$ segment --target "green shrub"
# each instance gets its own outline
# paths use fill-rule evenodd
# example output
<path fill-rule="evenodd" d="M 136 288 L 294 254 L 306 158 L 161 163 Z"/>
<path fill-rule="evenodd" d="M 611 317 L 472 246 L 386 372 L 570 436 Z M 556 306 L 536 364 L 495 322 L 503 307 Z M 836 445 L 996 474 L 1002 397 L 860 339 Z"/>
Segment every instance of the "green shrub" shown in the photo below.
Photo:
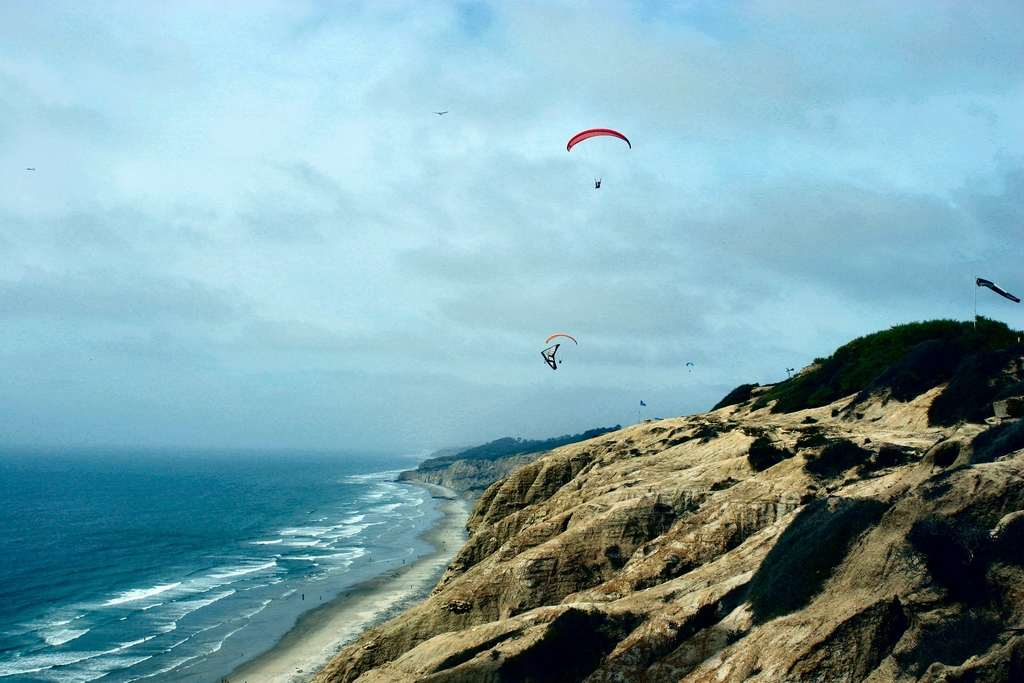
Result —
<path fill-rule="evenodd" d="M 1001 372 L 1010 362 L 1024 355 L 1024 344 L 1016 344 L 1000 350 L 984 350 L 966 357 L 957 369 L 950 383 L 929 407 L 929 423 L 933 425 L 951 426 L 963 421 L 979 423 L 994 415 L 991 403 L 1005 390 L 1018 383 L 1012 375 Z"/>
<path fill-rule="evenodd" d="M 755 623 L 763 623 L 775 617 L 790 613 L 806 606 L 820 590 L 833 571 L 844 559 L 855 540 L 864 532 L 878 523 L 888 506 L 882 502 L 870 499 L 815 499 L 802 510 L 780 537 L 751 580 L 748 595 Z"/>
<path fill-rule="evenodd" d="M 713 406 L 712 411 L 725 407 L 742 403 L 749 400 L 753 389 L 757 388 L 759 384 L 755 383 L 753 384 L 742 384 L 731 391 L 722 399 L 718 403 Z"/>
<path fill-rule="evenodd" d="M 840 439 L 833 441 L 826 446 L 818 456 L 809 458 L 804 466 L 807 471 L 816 476 L 826 478 L 833 477 L 853 467 L 867 463 L 872 456 L 872 452 L 863 448 L 848 440 Z"/>
<path fill-rule="evenodd" d="M 719 436 L 720 432 L 716 425 L 708 424 L 702 424 L 692 434 L 693 438 L 700 439 L 700 443 L 707 443 Z"/>
<path fill-rule="evenodd" d="M 916 454 L 913 449 L 906 447 L 889 445 L 885 445 L 876 453 L 869 463 L 865 463 L 864 468 L 867 472 L 902 465 L 909 461 Z"/>
<path fill-rule="evenodd" d="M 548 626 L 543 636 L 533 647 L 515 654 L 506 661 L 500 670 L 500 681 L 530 681 L 534 683 L 576 683 L 583 680 L 596 669 L 605 655 L 634 629 L 639 620 L 633 614 L 607 615 L 598 611 L 587 611 L 571 608 L 558 616 Z"/>
<path fill-rule="evenodd" d="M 950 617 L 937 623 L 925 623 L 921 625 L 921 636 L 916 647 L 912 651 L 898 654 L 895 659 L 904 667 L 913 668 L 916 673 L 922 673 L 932 664 L 938 662 L 951 666 L 959 666 L 972 656 L 984 653 L 997 641 L 1003 630 L 1003 623 L 993 615 L 979 610 L 973 610 Z M 956 679 L 961 681 L 974 680 L 974 678 L 963 677 Z"/>
<path fill-rule="evenodd" d="M 976 603 L 985 599 L 987 595 L 986 571 L 993 560 L 993 544 L 987 528 L 971 519 L 951 519 L 933 516 L 914 523 L 907 538 L 915 549 L 924 557 L 926 565 L 933 579 L 948 590 L 952 599 Z"/>
<path fill-rule="evenodd" d="M 772 412 L 790 412 L 827 405 L 845 396 L 863 391 L 872 385 L 872 392 L 890 389 L 899 400 L 906 400 L 949 379 L 965 356 L 982 350 L 991 351 L 1015 344 L 1019 333 L 1012 330 L 1002 323 L 979 318 L 976 330 L 971 322 L 939 320 L 901 325 L 856 339 L 836 350 L 828 359 L 817 359 L 818 369 L 779 383 L 759 397 L 753 406 L 762 407 L 776 399 Z M 922 342 L 935 342 L 918 349 L 914 355 L 907 358 Z"/>
<path fill-rule="evenodd" d="M 971 459 L 972 463 L 981 463 L 994 461 L 1000 457 L 1024 447 L 1024 420 L 996 425 L 978 434 L 972 442 L 974 451 Z"/>
<path fill-rule="evenodd" d="M 765 470 L 778 463 L 793 456 L 793 453 L 784 448 L 776 447 L 768 436 L 760 436 L 752 443 L 748 452 L 747 458 L 751 468 L 758 472 Z"/>
<path fill-rule="evenodd" d="M 930 339 L 919 343 L 904 356 L 885 369 L 862 390 L 851 406 L 858 404 L 870 396 L 888 389 L 892 397 L 902 401 L 908 401 L 930 389 L 950 379 L 963 359 L 971 350 L 961 337 L 955 339 Z"/>
<path fill-rule="evenodd" d="M 730 477 L 725 478 L 727 479 L 720 480 L 713 483 L 710 488 L 713 491 L 717 491 L 726 490 L 739 483 L 739 480 L 734 479 Z"/>
<path fill-rule="evenodd" d="M 808 427 L 801 430 L 801 435 L 797 438 L 796 445 L 797 449 L 817 448 L 828 444 L 830 441 L 826 431 L 820 427 Z"/>

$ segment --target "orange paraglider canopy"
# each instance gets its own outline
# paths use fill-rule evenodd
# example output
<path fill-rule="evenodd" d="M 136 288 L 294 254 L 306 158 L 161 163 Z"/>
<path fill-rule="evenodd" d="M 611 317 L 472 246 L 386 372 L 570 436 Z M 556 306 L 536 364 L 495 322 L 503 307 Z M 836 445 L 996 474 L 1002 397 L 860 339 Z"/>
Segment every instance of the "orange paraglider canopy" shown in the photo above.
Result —
<path fill-rule="evenodd" d="M 546 339 L 545 343 L 550 343 L 552 339 L 559 337 L 565 337 L 573 341 L 577 346 L 578 343 L 573 337 L 567 334 L 561 333 L 557 333 L 552 335 Z"/>

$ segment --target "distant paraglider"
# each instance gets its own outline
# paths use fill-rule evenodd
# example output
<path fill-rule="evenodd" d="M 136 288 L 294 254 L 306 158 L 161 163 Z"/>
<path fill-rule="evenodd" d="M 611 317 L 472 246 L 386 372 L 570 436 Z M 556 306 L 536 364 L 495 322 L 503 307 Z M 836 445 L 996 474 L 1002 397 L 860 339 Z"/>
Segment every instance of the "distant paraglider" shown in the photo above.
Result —
<path fill-rule="evenodd" d="M 542 351 L 542 356 L 547 364 L 554 370 L 558 370 L 558 365 L 561 361 L 556 359 L 555 355 L 561 344 L 556 344 Z"/>
<path fill-rule="evenodd" d="M 557 343 L 541 351 L 542 356 L 547 364 L 554 370 L 558 370 L 558 365 L 562 362 L 561 359 L 556 359 L 556 353 L 562 344 Z M 570 335 L 563 333 L 557 333 L 548 337 L 544 343 L 550 343 L 554 339 L 562 337 L 572 340 L 577 346 L 578 342 Z"/>
<path fill-rule="evenodd" d="M 590 166 L 595 175 L 594 182 L 594 189 L 600 189 L 602 185 L 602 180 L 601 176 L 605 170 L 609 170 L 608 160 L 615 157 L 617 153 L 610 148 L 602 148 L 600 144 L 596 148 L 589 146 L 596 143 L 589 143 L 588 145 L 584 145 L 582 151 L 574 153 L 574 156 L 579 155 L 583 156 L 583 162 Z M 627 147 L 631 150 L 631 143 L 622 133 L 608 128 L 593 128 L 582 131 L 571 137 L 567 144 L 566 150 L 571 152 L 577 144 L 591 138 L 600 137 L 607 137 L 616 138 L 627 143 Z M 614 143 L 613 148 L 619 143 Z"/>
<path fill-rule="evenodd" d="M 694 366 L 695 365 L 691 362 L 687 362 L 686 365 L 687 368 L 690 368 Z M 688 369 L 688 372 L 692 371 Z"/>

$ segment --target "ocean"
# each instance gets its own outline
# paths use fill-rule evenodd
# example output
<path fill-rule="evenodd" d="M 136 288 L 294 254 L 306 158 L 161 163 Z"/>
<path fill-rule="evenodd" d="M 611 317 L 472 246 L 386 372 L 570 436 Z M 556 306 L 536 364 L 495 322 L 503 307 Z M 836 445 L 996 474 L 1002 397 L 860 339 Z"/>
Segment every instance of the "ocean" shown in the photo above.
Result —
<path fill-rule="evenodd" d="M 441 516 L 426 489 L 394 481 L 398 472 L 418 464 L 412 457 L 309 453 L 94 450 L 81 452 L 0 451 L 0 674 L 0 683 L 215 681 L 277 642 L 293 625 L 301 613 L 331 600 L 349 587 L 434 551 L 417 536 Z"/>

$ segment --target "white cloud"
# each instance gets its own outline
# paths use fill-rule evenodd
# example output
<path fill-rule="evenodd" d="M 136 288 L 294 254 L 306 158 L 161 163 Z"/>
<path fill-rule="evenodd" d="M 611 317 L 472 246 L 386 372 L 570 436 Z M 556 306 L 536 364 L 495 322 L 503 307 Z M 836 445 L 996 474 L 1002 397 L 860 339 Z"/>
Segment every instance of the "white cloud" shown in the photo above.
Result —
<path fill-rule="evenodd" d="M 1013 252 L 1022 219 L 1024 12 L 1015 4 L 731 2 L 629 3 L 395 3 L 183 5 L 5 5 L 0 12 L 0 272 L 0 429 L 13 442 L 98 442 L 319 447 L 429 447 L 515 435 L 539 437 L 628 420 L 641 393 L 659 416 L 704 409 L 740 381 L 766 382 L 855 336 L 907 320 L 970 315 L 969 282 L 978 274 L 1016 290 Z M 563 148 L 569 135 L 592 124 L 619 127 L 635 144 L 584 160 Z M 542 365 L 538 345 L 554 331 L 576 332 L 581 344 L 556 374 Z M 1016 310 L 985 301 L 987 313 L 1024 326 Z"/>

